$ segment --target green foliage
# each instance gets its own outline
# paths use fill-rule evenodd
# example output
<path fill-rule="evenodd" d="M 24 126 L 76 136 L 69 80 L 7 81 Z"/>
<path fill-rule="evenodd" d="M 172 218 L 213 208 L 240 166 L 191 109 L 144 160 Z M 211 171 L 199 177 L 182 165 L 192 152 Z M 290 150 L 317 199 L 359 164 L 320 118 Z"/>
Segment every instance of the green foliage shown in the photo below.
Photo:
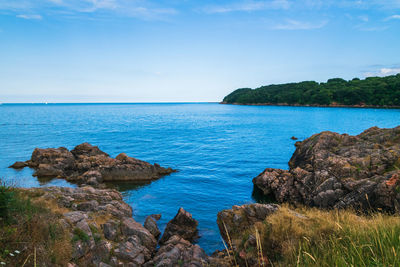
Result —
<path fill-rule="evenodd" d="M 11 211 L 12 209 L 12 204 L 14 197 L 14 191 L 9 187 L 3 184 L 0 184 L 0 217 L 3 221 L 7 222 L 9 220 Z"/>
<path fill-rule="evenodd" d="M 6 266 L 34 266 L 34 259 L 32 256 L 36 250 L 37 262 L 41 262 L 41 266 L 65 266 L 71 257 L 70 235 L 59 222 L 59 215 L 52 213 L 43 203 L 38 203 L 36 198 L 37 194 L 34 192 L 31 194 L 23 189 L 19 189 L 11 186 L 7 186 L 0 181 L 0 204 L 1 208 L 0 225 L 0 262 L 6 263 Z"/>
<path fill-rule="evenodd" d="M 82 230 L 78 228 L 75 228 L 73 232 L 74 234 L 73 238 L 72 239 L 73 242 L 78 242 L 76 241 L 80 240 L 84 242 L 88 242 L 90 239 L 90 237 Z"/>
<path fill-rule="evenodd" d="M 379 106 L 400 106 L 400 74 L 384 77 L 370 77 L 363 80 L 356 78 L 348 81 L 338 78 L 330 79 L 325 83 L 318 83 L 314 81 L 306 81 L 302 82 L 263 86 L 255 89 L 246 88 L 238 89 L 233 92 L 224 98 L 223 102 L 228 103 L 251 104 L 289 104 L 312 105 L 356 105 Z"/>

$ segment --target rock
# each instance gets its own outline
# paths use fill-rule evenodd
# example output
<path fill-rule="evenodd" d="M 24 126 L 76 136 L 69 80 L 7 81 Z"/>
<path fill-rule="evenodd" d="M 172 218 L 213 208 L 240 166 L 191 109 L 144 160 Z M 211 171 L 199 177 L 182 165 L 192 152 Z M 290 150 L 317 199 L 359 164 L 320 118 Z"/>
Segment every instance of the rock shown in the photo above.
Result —
<path fill-rule="evenodd" d="M 161 234 L 161 233 L 157 225 L 156 221 L 152 215 L 151 215 L 147 217 L 144 223 L 144 226 L 157 240 Z"/>
<path fill-rule="evenodd" d="M 64 176 L 64 178 L 71 173 L 75 166 L 75 159 L 72 153 L 68 149 L 61 147 L 56 149 L 52 148 L 46 149 L 42 149 L 36 148 L 33 152 L 30 160 L 26 162 L 28 166 L 33 168 L 37 171 L 37 175 L 40 179 L 43 171 L 45 177 L 50 177 Z M 51 169 L 53 173 L 49 173 Z"/>
<path fill-rule="evenodd" d="M 148 250 L 153 251 L 155 250 L 157 243 L 157 242 L 153 235 L 145 228 L 140 224 L 136 222 L 133 218 L 124 218 L 121 223 L 121 230 L 123 235 L 128 236 L 136 236 L 141 240 L 141 244 L 147 248 Z"/>
<path fill-rule="evenodd" d="M 83 211 L 96 211 L 98 209 L 99 203 L 95 200 L 91 200 L 91 201 L 79 203 L 77 206 L 77 209 Z"/>
<path fill-rule="evenodd" d="M 298 140 L 298 138 L 294 136 L 293 137 L 292 135 L 291 140 Z"/>
<path fill-rule="evenodd" d="M 39 164 L 35 171 L 33 175 L 34 176 L 41 178 L 48 178 L 63 177 L 63 171 L 59 169 L 54 168 L 52 165 L 48 164 Z"/>
<path fill-rule="evenodd" d="M 174 235 L 176 235 L 182 238 L 191 242 L 195 241 L 198 237 L 198 229 L 197 231 L 198 222 L 194 219 L 193 219 L 191 214 L 180 207 L 176 216 L 170 221 L 168 223 L 165 230 L 163 235 L 160 240 L 160 244 L 165 243 L 168 239 Z"/>
<path fill-rule="evenodd" d="M 400 205 L 400 180 L 392 178 L 400 174 L 400 126 L 392 129 L 381 129 L 373 127 L 356 136 L 327 132 L 316 134 L 300 143 L 296 143 L 297 148 L 289 162 L 289 170 L 272 169 L 268 168 L 253 180 L 254 185 L 266 196 L 271 197 L 279 202 L 301 203 L 310 206 L 314 206 L 322 208 L 346 208 L 351 207 L 363 210 L 373 209 L 393 213 L 397 212 Z"/>
<path fill-rule="evenodd" d="M 103 225 L 103 229 L 104 237 L 109 240 L 114 241 L 115 241 L 118 235 L 119 227 L 119 223 L 118 223 L 115 221 L 111 220 L 109 221 Z"/>
<path fill-rule="evenodd" d="M 25 167 L 29 165 L 25 162 L 18 161 L 16 162 L 10 166 L 9 167 L 9 168 L 20 169 L 24 168 Z"/>
<path fill-rule="evenodd" d="M 83 220 L 88 218 L 87 214 L 84 213 L 80 211 L 71 211 L 73 212 L 64 213 L 63 215 L 67 220 L 69 222 L 72 224 L 75 224 L 82 220 Z"/>
<path fill-rule="evenodd" d="M 71 237 L 71 245 L 72 253 L 70 262 L 74 262 L 79 266 L 214 266 L 223 266 L 223 259 L 213 258 L 212 263 L 210 259 L 200 247 L 191 243 L 197 235 L 197 221 L 192 218 L 191 214 L 181 208 L 173 220 L 169 222 L 165 235 L 166 241 L 156 250 L 157 242 L 155 236 L 160 236 L 156 221 L 162 217 L 158 214 L 149 215 L 146 219 L 145 227 L 135 221 L 132 217 L 132 208 L 123 201 L 121 193 L 112 189 L 100 189 L 86 186 L 76 188 L 50 187 L 23 189 L 18 189 L 28 193 L 32 201 L 38 201 L 56 213 L 60 223 Z"/>
<path fill-rule="evenodd" d="M 157 164 L 151 164 L 128 156 L 124 153 L 119 154 L 115 159 L 110 157 L 107 153 L 103 152 L 99 148 L 88 143 L 84 143 L 77 146 L 71 151 L 63 147 L 42 149 L 36 148 L 33 152 L 30 160 L 23 162 L 17 162 L 10 166 L 13 168 L 21 168 L 28 166 L 35 169 L 34 176 L 46 178 L 52 178 L 56 177 L 66 179 L 71 182 L 79 184 L 88 184 L 97 187 L 105 187 L 100 184 L 106 181 L 150 181 L 171 173 L 176 171 L 170 168 L 164 168 Z"/>
<path fill-rule="evenodd" d="M 156 221 L 157 221 L 161 219 L 162 215 L 160 214 L 151 214 L 153 215 L 149 215 Z"/>
<path fill-rule="evenodd" d="M 217 216 L 217 222 L 220 232 L 220 233 L 226 244 L 230 243 L 229 239 L 232 240 L 241 239 L 245 231 L 252 228 L 252 226 L 259 222 L 263 222 L 268 216 L 272 214 L 278 210 L 279 206 L 274 204 L 261 204 L 255 203 L 251 204 L 239 206 L 235 206 L 231 209 L 224 210 L 219 212 Z"/>
<path fill-rule="evenodd" d="M 87 183 L 91 180 L 95 181 L 93 182 L 101 183 L 103 182 L 103 178 L 100 172 L 96 170 L 92 170 L 84 173 L 80 176 L 80 180 L 81 178 L 82 182 Z"/>
<path fill-rule="evenodd" d="M 203 249 L 202 249 L 197 245 L 193 245 L 188 241 L 176 235 L 169 238 L 160 248 L 157 252 L 153 259 L 144 266 L 155 266 L 159 267 L 164 266 L 191 266 L 195 267 L 196 266 L 200 267 L 204 266 L 208 266 L 209 260 Z"/>
<path fill-rule="evenodd" d="M 99 155 L 107 157 L 109 156 L 108 154 L 102 151 L 96 146 L 94 146 L 86 142 L 87 143 L 83 143 L 75 147 L 71 152 L 75 157 L 84 156 L 88 157 L 93 156 L 97 156 Z"/>
<path fill-rule="evenodd" d="M 149 250 L 145 247 L 141 245 L 137 237 L 134 237 L 129 239 L 130 240 L 120 244 L 119 246 L 114 252 L 115 255 L 122 260 L 132 262 L 140 266 L 142 266 L 143 265 L 145 261 L 149 260 L 151 258 L 151 254 Z"/>

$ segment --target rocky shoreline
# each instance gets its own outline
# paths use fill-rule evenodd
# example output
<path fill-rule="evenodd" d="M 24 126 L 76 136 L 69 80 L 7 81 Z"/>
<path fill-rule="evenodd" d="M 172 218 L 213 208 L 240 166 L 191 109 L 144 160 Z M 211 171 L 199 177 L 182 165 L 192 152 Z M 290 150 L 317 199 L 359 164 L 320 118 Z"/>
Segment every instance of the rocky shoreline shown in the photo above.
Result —
<path fill-rule="evenodd" d="M 400 212 L 400 126 L 392 129 L 381 129 L 373 127 L 356 136 L 327 132 L 316 134 L 301 142 L 296 142 L 296 150 L 289 162 L 290 170 L 274 169 L 268 168 L 253 180 L 255 188 L 260 190 L 264 196 L 269 197 L 280 203 L 286 202 L 294 204 L 298 203 L 313 207 L 326 208 L 354 208 L 358 210 L 372 210 L 396 213 Z"/>
<path fill-rule="evenodd" d="M 158 242 L 160 232 L 156 222 L 162 215 L 151 215 L 147 217 L 143 226 L 132 218 L 132 208 L 124 202 L 120 193 L 113 189 L 98 189 L 88 186 L 76 188 L 68 188 L 56 187 L 19 189 L 34 202 L 39 203 L 60 216 L 60 223 L 70 234 L 72 246 L 72 257 L 69 266 L 99 266 L 103 267 L 112 266 L 203 266 L 210 263 L 210 259 L 200 247 L 193 242 L 197 236 L 197 228 L 198 222 L 192 218 L 191 214 L 180 208 L 176 216 L 168 224 L 163 235 Z"/>
<path fill-rule="evenodd" d="M 280 106 L 301 107 L 329 107 L 333 108 L 337 107 L 344 108 L 362 108 L 383 109 L 400 109 L 400 106 L 383 106 L 363 105 L 352 105 L 332 104 L 327 105 L 315 104 L 299 104 L 279 103 L 255 103 L 257 104 L 249 103 L 244 104 L 242 103 L 235 103 L 219 102 L 219 104 L 234 105 L 255 106 Z"/>
<path fill-rule="evenodd" d="M 198 223 L 190 213 L 180 208 L 175 217 L 170 220 L 162 234 L 156 223 L 161 218 L 161 214 L 153 214 L 148 216 L 142 226 L 132 218 L 132 208 L 123 201 L 121 193 L 113 189 L 105 189 L 103 185 L 104 181 L 126 180 L 139 181 L 156 179 L 174 171 L 131 158 L 122 153 L 115 158 L 111 158 L 97 147 L 84 143 L 70 151 L 65 148 L 51 149 L 35 149 L 30 160 L 13 164 L 12 168 L 22 168 L 27 166 L 36 169 L 35 176 L 42 177 L 59 177 L 76 183 L 81 187 L 75 188 L 64 188 L 58 187 L 19 189 L 34 202 L 41 203 L 53 212 L 60 216 L 60 222 L 70 235 L 72 246 L 72 254 L 69 267 L 78 266 L 224 266 L 257 266 L 270 264 L 268 258 L 255 254 L 260 247 L 260 234 L 257 229 L 268 229 L 267 218 L 281 210 L 281 206 L 277 204 L 261 204 L 257 203 L 233 207 L 219 212 L 217 216 L 217 224 L 227 249 L 208 255 L 195 242 L 199 238 Z M 373 127 L 356 136 L 327 132 L 316 134 L 301 142 L 296 142 L 296 149 L 289 163 L 290 169 L 286 170 L 268 168 L 253 179 L 254 187 L 265 197 L 279 203 L 287 203 L 325 209 L 342 209 L 353 208 L 357 211 L 370 210 L 400 214 L 400 126 L 392 129 L 381 129 Z M 308 218 L 285 206 L 286 212 L 306 224 Z"/>

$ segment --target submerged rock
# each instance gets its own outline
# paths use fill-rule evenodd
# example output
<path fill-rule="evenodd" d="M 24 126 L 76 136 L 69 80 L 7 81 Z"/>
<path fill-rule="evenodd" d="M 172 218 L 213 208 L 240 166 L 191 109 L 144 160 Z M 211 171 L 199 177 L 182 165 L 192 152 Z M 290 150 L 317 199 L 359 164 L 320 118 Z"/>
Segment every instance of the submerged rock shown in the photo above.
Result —
<path fill-rule="evenodd" d="M 392 129 L 381 129 L 373 127 L 356 136 L 331 132 L 324 132 L 316 134 L 301 142 L 296 143 L 296 149 L 289 163 L 290 170 L 273 169 L 268 168 L 253 180 L 254 185 L 266 196 L 272 197 L 279 202 L 301 203 L 322 208 L 345 208 L 349 207 L 382 210 L 393 213 L 400 211 L 400 181 L 399 177 L 400 171 L 400 126 Z"/>
<path fill-rule="evenodd" d="M 153 165 L 149 163 L 130 157 L 123 153 L 119 154 L 115 159 L 110 157 L 107 153 L 103 152 L 99 148 L 88 143 L 84 143 L 77 146 L 71 151 L 63 147 L 42 149 L 36 148 L 33 152 L 30 160 L 23 162 L 17 162 L 9 167 L 19 169 L 28 166 L 36 170 L 34 176 L 41 178 L 63 178 L 75 183 L 82 184 L 87 184 L 98 187 L 102 182 L 113 181 L 150 181 L 171 173 L 176 171 L 170 168 L 164 168 L 157 164 Z"/>

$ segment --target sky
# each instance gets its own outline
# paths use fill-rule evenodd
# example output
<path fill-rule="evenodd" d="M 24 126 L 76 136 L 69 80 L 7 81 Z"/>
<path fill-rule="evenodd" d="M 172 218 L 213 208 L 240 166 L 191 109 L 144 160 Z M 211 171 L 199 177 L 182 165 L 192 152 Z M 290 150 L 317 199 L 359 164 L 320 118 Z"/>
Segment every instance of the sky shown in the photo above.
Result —
<path fill-rule="evenodd" d="M 238 88 L 308 80 L 323 82 L 330 78 L 339 77 L 346 79 L 392 75 L 400 72 L 400 0 L 267 0 L 213 0 L 56 0 L 0 0 L 0 102 L 28 103 L 35 102 L 188 102 L 221 101 L 224 96 Z"/>

